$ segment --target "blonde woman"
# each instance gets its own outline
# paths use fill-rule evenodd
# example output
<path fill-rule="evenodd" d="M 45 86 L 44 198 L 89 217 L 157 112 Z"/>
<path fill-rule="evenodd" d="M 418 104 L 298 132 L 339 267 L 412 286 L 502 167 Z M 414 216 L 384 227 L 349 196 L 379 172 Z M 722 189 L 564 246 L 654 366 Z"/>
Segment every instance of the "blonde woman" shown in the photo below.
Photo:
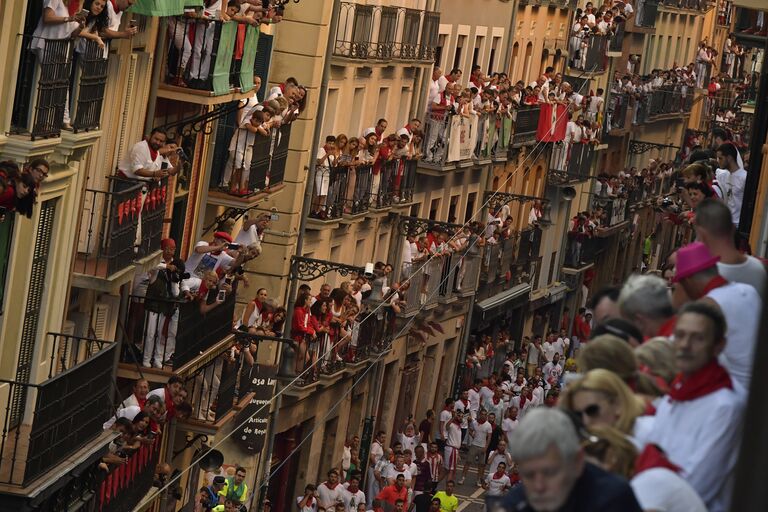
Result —
<path fill-rule="evenodd" d="M 571 411 L 580 416 L 587 429 L 597 425 L 606 425 L 613 426 L 626 434 L 630 434 L 633 429 L 635 419 L 644 414 L 646 407 L 643 399 L 635 395 L 622 379 L 612 372 L 604 369 L 596 369 L 588 372 L 580 379 L 568 385 L 565 391 L 561 396 L 560 405 L 563 409 Z"/>
<path fill-rule="evenodd" d="M 639 364 L 639 368 L 644 372 L 662 379 L 668 386 L 677 374 L 677 370 L 675 366 L 675 357 L 673 345 L 668 338 L 660 337 L 655 337 L 645 342 L 634 349 L 634 353 Z"/>
<path fill-rule="evenodd" d="M 653 378 L 639 371 L 637 360 L 629 344 L 617 336 L 605 334 L 595 337 L 587 344 L 583 345 L 577 359 L 577 364 L 580 371 L 585 372 L 595 369 L 601 368 L 609 370 L 617 375 L 635 392 L 646 397 L 650 400 L 663 395 L 665 386 L 660 383 L 655 382 Z"/>

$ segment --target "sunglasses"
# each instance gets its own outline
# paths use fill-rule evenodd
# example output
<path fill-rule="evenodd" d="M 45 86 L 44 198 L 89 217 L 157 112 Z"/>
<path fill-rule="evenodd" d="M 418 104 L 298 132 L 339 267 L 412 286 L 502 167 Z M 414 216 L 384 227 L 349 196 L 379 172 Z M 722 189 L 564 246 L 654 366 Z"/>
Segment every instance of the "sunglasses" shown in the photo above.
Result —
<path fill-rule="evenodd" d="M 582 417 L 585 415 L 591 418 L 593 418 L 599 415 L 601 409 L 598 404 L 591 404 L 583 409 L 582 411 L 574 411 L 574 413 Z"/>

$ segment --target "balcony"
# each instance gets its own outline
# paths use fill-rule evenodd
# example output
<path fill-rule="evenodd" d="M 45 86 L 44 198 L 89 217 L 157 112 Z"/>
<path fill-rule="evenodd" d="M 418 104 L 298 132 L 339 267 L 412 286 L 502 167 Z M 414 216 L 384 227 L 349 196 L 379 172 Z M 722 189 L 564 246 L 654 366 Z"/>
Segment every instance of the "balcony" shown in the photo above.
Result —
<path fill-rule="evenodd" d="M 655 25 L 658 12 L 658 2 L 653 0 L 638 0 L 635 6 L 636 11 L 634 16 L 629 18 L 626 22 L 626 30 L 630 32 L 652 33 L 655 29 Z"/>
<path fill-rule="evenodd" d="M 607 52 L 609 39 L 607 35 L 591 34 L 582 39 L 582 45 L 579 54 L 570 56 L 570 67 L 586 73 L 600 74 L 606 71 L 608 62 Z M 583 44 L 586 43 L 586 48 Z"/>
<path fill-rule="evenodd" d="M 741 147 L 748 147 L 750 143 L 756 102 L 757 90 L 756 85 L 746 86 L 740 81 L 729 81 L 722 82 L 722 88 L 714 95 L 709 95 L 703 99 L 704 103 L 703 115 L 701 116 L 699 129 L 707 132 L 717 126 L 728 129 L 733 136 L 733 140 Z"/>
<path fill-rule="evenodd" d="M 251 146 L 244 148 L 242 152 L 232 151 L 224 166 L 212 165 L 209 186 L 209 202 L 231 206 L 253 206 L 267 195 L 281 188 L 284 178 L 292 124 L 288 123 L 271 129 L 269 136 L 253 134 L 244 130 L 224 129 L 217 134 L 217 141 L 227 145 L 232 138 L 252 136 L 247 142 Z"/>
<path fill-rule="evenodd" d="M 593 237 L 586 233 L 578 233 L 569 231 L 564 266 L 576 270 L 587 268 L 595 263 L 599 255 L 606 247 L 606 239 Z"/>
<path fill-rule="evenodd" d="M 601 225 L 596 231 L 595 235 L 598 237 L 606 237 L 612 235 L 628 224 L 629 214 L 629 203 L 626 197 L 610 197 L 593 196 L 593 209 L 602 209 L 604 215 L 602 219 Z"/>
<path fill-rule="evenodd" d="M 522 6 L 530 5 L 533 6 L 549 6 L 559 8 L 575 10 L 577 6 L 577 0 L 519 0 L 519 5 Z"/>
<path fill-rule="evenodd" d="M 626 31 L 626 21 L 616 23 L 616 30 L 610 35 L 607 53 L 609 57 L 621 57 L 624 38 Z"/>
<path fill-rule="evenodd" d="M 324 167 L 318 166 L 316 171 L 313 208 L 309 215 L 314 219 L 322 221 L 337 221 L 345 215 L 357 215 L 366 213 L 371 209 L 383 209 L 402 204 L 411 203 L 415 187 L 418 160 L 402 158 L 381 163 L 378 175 L 373 175 L 373 166 L 368 165 Z"/>
<path fill-rule="evenodd" d="M 514 121 L 511 114 L 495 113 L 485 113 L 478 116 L 477 140 L 473 154 L 473 157 L 477 160 L 507 161 L 509 147 L 512 142 L 514 127 Z"/>
<path fill-rule="evenodd" d="M 160 461 L 161 446 L 164 444 L 159 437 L 154 444 L 141 446 L 138 451 L 130 455 L 127 463 L 119 466 L 112 466 L 105 478 L 102 472 L 94 481 L 100 481 L 98 488 L 94 490 L 88 510 L 118 512 L 132 512 L 152 488 L 157 465 Z"/>
<path fill-rule="evenodd" d="M 5 404 L 1 411 L 3 429 L 0 441 L 0 483 L 16 486 L 26 486 L 56 467 L 82 448 L 98 439 L 102 435 L 104 422 L 113 414 L 112 400 L 116 343 L 55 333 L 48 333 L 46 346 L 51 346 L 47 379 L 37 384 L 19 380 L 19 375 L 29 376 L 32 371 L 32 361 L 17 369 L 17 380 L 0 379 L 0 400 Z"/>
<path fill-rule="evenodd" d="M 681 11 L 696 14 L 700 14 L 702 15 L 709 11 L 715 5 L 715 1 L 705 0 L 659 0 L 659 6 L 662 10 Z"/>
<path fill-rule="evenodd" d="M 108 62 L 107 53 L 91 41 L 80 40 L 76 46 L 72 39 L 61 40 L 37 38 L 29 35 L 20 35 L 21 54 L 11 119 L 11 134 L 27 135 L 33 140 L 45 138 L 60 137 L 62 129 L 71 129 L 75 132 L 93 130 L 99 127 L 107 76 Z M 76 67 L 73 74 L 73 61 Z"/>
<path fill-rule="evenodd" d="M 198 301 L 179 301 L 131 296 L 126 318 L 123 322 L 128 343 L 120 358 L 124 369 L 131 371 L 146 361 L 156 361 L 162 364 L 161 371 L 166 372 L 174 371 L 186 365 L 203 353 L 232 334 L 232 324 L 236 303 L 236 293 L 231 293 L 226 297 L 225 301 L 205 314 L 201 314 Z M 145 358 L 144 350 L 150 350 L 150 346 L 153 352 L 152 356 Z M 166 324 L 166 318 L 170 318 L 170 323 Z"/>
<path fill-rule="evenodd" d="M 522 105 L 513 113 L 514 119 L 514 130 L 511 142 L 511 147 L 516 148 L 527 145 L 536 143 L 536 136 L 539 125 L 541 111 L 541 107 L 537 105 L 530 106 Z"/>
<path fill-rule="evenodd" d="M 78 238 L 78 249 L 73 265 L 73 272 L 82 276 L 111 280 L 131 266 L 135 260 L 149 256 L 160 250 L 160 244 L 165 213 L 167 190 L 167 180 L 142 182 L 113 178 L 110 185 L 113 191 L 86 189 Z"/>
<path fill-rule="evenodd" d="M 625 93 L 612 93 L 608 103 L 607 114 L 605 117 L 605 132 L 612 136 L 620 136 L 625 134 L 629 125 L 628 116 L 631 111 L 631 98 L 629 94 Z"/>
<path fill-rule="evenodd" d="M 548 183 L 554 185 L 567 185 L 584 181 L 590 178 L 592 164 L 595 152 L 595 145 L 587 143 L 576 143 L 568 144 L 564 142 L 556 142 L 551 145 L 550 163 L 548 174 Z"/>
<path fill-rule="evenodd" d="M 229 95 L 225 100 L 217 99 L 214 103 L 230 100 L 232 94 L 245 93 L 253 89 L 254 64 L 259 38 L 259 31 L 256 27 L 232 21 L 186 15 L 168 18 L 168 26 L 164 68 L 164 81 L 161 85 L 160 96 L 185 101 L 201 103 L 200 97 L 221 97 Z M 244 43 L 240 49 L 237 42 L 239 29 L 245 33 Z"/>
<path fill-rule="evenodd" d="M 342 58 L 370 62 L 413 61 L 426 63 L 434 62 L 439 25 L 439 13 L 408 8 L 365 5 L 348 2 L 341 2 L 340 19 L 336 34 L 333 55 Z"/>
<path fill-rule="evenodd" d="M 633 116 L 633 124 L 639 125 L 656 121 L 673 119 L 688 115 L 691 111 L 694 100 L 694 87 L 675 84 L 661 86 L 636 98 Z"/>

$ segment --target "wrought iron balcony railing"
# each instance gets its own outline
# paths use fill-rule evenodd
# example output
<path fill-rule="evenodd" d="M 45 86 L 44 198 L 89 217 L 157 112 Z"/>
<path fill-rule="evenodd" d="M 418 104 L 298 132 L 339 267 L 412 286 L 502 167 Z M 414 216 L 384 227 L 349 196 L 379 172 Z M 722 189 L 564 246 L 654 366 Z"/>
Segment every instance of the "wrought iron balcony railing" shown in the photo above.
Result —
<path fill-rule="evenodd" d="M 615 24 L 615 30 L 609 37 L 608 51 L 621 53 L 626 29 L 626 23 L 622 21 Z"/>
<path fill-rule="evenodd" d="M 334 56 L 354 59 L 386 61 L 398 60 L 429 61 L 434 60 L 439 24 L 439 13 L 399 7 L 365 5 L 349 2 L 341 2 L 340 20 L 335 37 Z"/>
<path fill-rule="evenodd" d="M 246 130 L 222 131 L 216 139 L 226 143 L 228 138 L 237 149 L 230 151 L 230 155 L 223 167 L 214 163 L 210 177 L 210 188 L 246 200 L 258 194 L 268 192 L 273 188 L 283 183 L 292 123 L 287 123 L 280 126 L 271 128 L 268 136 L 250 133 Z"/>
<path fill-rule="evenodd" d="M 417 160 L 403 157 L 382 163 L 380 166 L 364 165 L 351 165 L 353 161 L 337 159 L 337 165 L 332 167 L 317 166 L 314 187 L 315 204 L 309 216 L 323 220 L 331 220 L 340 218 L 345 214 L 357 214 L 365 212 L 370 208 L 386 208 L 395 204 L 408 202 L 412 200 L 416 177 Z"/>
<path fill-rule="evenodd" d="M 0 483 L 16 485 L 25 485 L 41 476 L 101 434 L 103 430 L 103 424 L 114 412 L 112 407 L 115 351 L 118 345 L 110 341 L 53 333 L 49 333 L 47 339 L 51 349 L 47 379 L 37 383 L 0 379 L 0 422 L 2 429 L 0 440 Z"/>
<path fill-rule="evenodd" d="M 606 71 L 608 60 L 607 53 L 608 48 L 609 36 L 598 34 L 591 34 L 583 36 L 579 52 L 576 55 L 570 56 L 571 60 L 570 64 L 572 68 L 589 73 L 601 73 Z"/>
<path fill-rule="evenodd" d="M 130 266 L 134 260 L 151 254 L 159 250 L 167 196 L 167 178 L 160 181 L 131 181 L 123 179 L 113 179 L 111 185 L 112 191 L 105 191 L 86 189 L 83 213 L 80 222 L 78 250 L 73 266 L 73 272 L 96 277 L 106 278 Z"/>
<path fill-rule="evenodd" d="M 232 333 L 232 321 L 236 303 L 235 292 L 227 295 L 223 302 L 205 314 L 200 313 L 200 305 L 198 301 L 173 300 L 132 296 L 124 323 L 127 338 L 131 343 L 121 356 L 122 362 L 141 365 L 145 363 L 175 370 L 183 366 Z"/>
<path fill-rule="evenodd" d="M 11 122 L 11 133 L 20 134 L 29 134 L 33 140 L 39 138 L 58 137 L 64 125 L 65 118 L 68 114 L 68 98 L 72 67 L 73 39 L 47 39 L 21 34 L 21 47 L 20 64 L 17 78 Z"/>
<path fill-rule="evenodd" d="M 535 142 L 540 119 L 541 109 L 538 105 L 528 106 L 526 105 L 519 108 L 513 112 L 514 120 L 514 130 L 511 143 L 511 147 L 519 147 L 523 145 L 530 144 Z"/>
<path fill-rule="evenodd" d="M 622 130 L 627 127 L 627 115 L 630 108 L 631 98 L 629 94 L 623 93 L 612 93 L 608 103 L 607 115 L 605 117 L 605 131 L 610 134 L 613 131 Z"/>
<path fill-rule="evenodd" d="M 635 16 L 630 18 L 627 22 L 634 26 L 645 28 L 651 28 L 655 27 L 659 4 L 657 0 L 638 0 L 635 6 L 636 11 Z"/>
<path fill-rule="evenodd" d="M 599 255 L 605 247 L 606 243 L 606 239 L 602 238 L 597 238 L 590 234 L 583 232 L 579 232 L 569 231 L 565 259 L 565 266 L 570 268 L 579 269 L 594 263 Z"/>
<path fill-rule="evenodd" d="M 659 5 L 666 8 L 681 9 L 688 11 L 692 11 L 703 14 L 710 10 L 713 6 L 715 2 L 708 0 L 660 0 Z"/>
<path fill-rule="evenodd" d="M 253 72 L 259 37 L 259 30 L 255 27 L 233 21 L 223 21 L 213 18 L 201 18 L 186 16 L 169 17 L 166 62 L 165 83 L 169 85 L 207 92 L 215 96 L 227 94 L 236 89 L 243 92 L 253 89 Z M 242 38 L 237 36 L 240 30 Z"/>
<path fill-rule="evenodd" d="M 558 142 L 552 144 L 550 158 L 549 172 L 548 179 L 550 184 L 561 185 L 573 182 L 583 181 L 589 178 L 595 151 L 593 144 L 587 143 L 572 143 Z"/>

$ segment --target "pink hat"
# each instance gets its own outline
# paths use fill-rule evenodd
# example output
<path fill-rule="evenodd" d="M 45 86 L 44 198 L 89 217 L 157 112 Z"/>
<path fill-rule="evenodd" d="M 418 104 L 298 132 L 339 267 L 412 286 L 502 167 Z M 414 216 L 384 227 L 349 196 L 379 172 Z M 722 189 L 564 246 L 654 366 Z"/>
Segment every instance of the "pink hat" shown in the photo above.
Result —
<path fill-rule="evenodd" d="M 697 273 L 716 265 L 720 258 L 711 254 L 706 246 L 700 242 L 695 242 L 681 248 L 677 252 L 677 259 L 673 281 L 678 282 Z"/>

